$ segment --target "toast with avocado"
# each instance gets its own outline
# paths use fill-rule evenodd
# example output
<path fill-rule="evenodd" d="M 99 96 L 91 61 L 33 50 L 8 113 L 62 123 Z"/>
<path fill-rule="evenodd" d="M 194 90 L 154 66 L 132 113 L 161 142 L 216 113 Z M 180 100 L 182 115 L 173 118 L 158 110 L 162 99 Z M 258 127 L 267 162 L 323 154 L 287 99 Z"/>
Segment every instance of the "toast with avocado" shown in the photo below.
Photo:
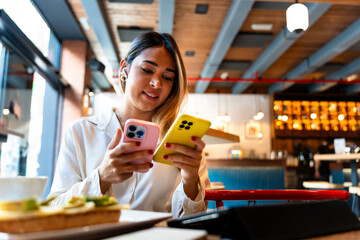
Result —
<path fill-rule="evenodd" d="M 128 208 L 128 206 L 120 206 L 114 197 L 110 196 L 92 197 L 83 196 L 79 197 L 73 197 L 65 206 L 49 206 L 47 201 L 40 203 L 35 199 L 30 199 L 14 202 L 0 202 L 0 232 L 13 233 L 24 233 L 45 231 L 62 229 L 92 225 L 106 223 L 118 222 L 121 213 L 121 209 Z"/>

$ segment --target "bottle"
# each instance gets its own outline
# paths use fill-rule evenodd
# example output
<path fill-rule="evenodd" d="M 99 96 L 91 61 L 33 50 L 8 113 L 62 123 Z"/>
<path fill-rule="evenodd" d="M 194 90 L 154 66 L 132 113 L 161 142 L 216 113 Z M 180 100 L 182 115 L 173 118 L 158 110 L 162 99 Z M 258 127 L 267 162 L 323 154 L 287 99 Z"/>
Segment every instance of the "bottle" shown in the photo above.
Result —
<path fill-rule="evenodd" d="M 301 166 L 306 166 L 305 156 L 304 155 L 302 151 L 299 151 L 298 158 L 298 165 Z"/>
<path fill-rule="evenodd" d="M 309 167 L 312 168 L 314 167 L 315 163 L 313 157 L 313 153 L 311 152 L 309 152 L 308 157 Z"/>

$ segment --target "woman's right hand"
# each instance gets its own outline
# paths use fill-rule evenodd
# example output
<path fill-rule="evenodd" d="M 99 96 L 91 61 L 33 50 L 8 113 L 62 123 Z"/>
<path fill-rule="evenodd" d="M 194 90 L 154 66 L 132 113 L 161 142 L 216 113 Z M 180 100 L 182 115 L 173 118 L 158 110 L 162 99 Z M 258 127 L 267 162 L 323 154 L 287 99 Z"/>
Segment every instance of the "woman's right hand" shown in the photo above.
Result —
<path fill-rule="evenodd" d="M 120 143 L 122 133 L 120 129 L 118 129 L 115 135 L 109 144 L 103 160 L 98 169 L 100 180 L 100 185 L 101 191 L 104 195 L 109 188 L 111 184 L 115 183 L 119 183 L 124 181 L 131 177 L 135 171 L 144 170 L 150 169 L 153 165 L 152 163 L 134 164 L 130 164 L 129 162 L 147 157 L 150 155 L 153 155 L 153 151 L 149 151 L 145 150 L 131 153 L 124 153 L 137 147 L 139 143 L 135 142 L 127 143 Z"/>

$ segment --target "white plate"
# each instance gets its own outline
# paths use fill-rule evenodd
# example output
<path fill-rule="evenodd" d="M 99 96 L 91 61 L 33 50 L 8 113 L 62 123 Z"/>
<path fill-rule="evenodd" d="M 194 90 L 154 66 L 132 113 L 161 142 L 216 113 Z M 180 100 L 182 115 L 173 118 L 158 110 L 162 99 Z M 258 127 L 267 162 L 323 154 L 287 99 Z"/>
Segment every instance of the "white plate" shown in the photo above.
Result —
<path fill-rule="evenodd" d="M 156 223 L 171 217 L 171 213 L 152 212 L 148 211 L 128 210 L 122 210 L 119 222 L 115 223 L 101 224 L 97 225 L 74 228 L 59 230 L 39 232 L 34 233 L 14 234 L 0 233 L 0 239 L 5 240 L 22 240 L 45 239 L 75 239 L 77 240 L 84 239 L 88 240 L 93 239 L 97 239 L 114 236 L 139 230 L 151 227 Z"/>

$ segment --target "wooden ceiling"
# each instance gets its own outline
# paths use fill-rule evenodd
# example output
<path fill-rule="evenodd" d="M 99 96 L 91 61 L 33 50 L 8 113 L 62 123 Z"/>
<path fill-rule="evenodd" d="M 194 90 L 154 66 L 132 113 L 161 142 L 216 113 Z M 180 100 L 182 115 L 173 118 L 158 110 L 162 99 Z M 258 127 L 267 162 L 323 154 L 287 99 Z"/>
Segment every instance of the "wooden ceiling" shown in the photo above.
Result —
<path fill-rule="evenodd" d="M 195 91 L 195 86 L 201 82 L 202 74 L 215 44 L 221 33 L 225 20 L 231 9 L 232 4 L 237 0 L 174 0 L 174 15 L 172 25 L 172 33 L 178 44 L 184 60 L 190 85 L 190 92 Z M 299 1 L 308 4 L 322 3 L 330 6 L 309 29 L 302 34 L 286 51 L 278 57 L 273 59 L 271 65 L 257 76 L 246 80 L 250 84 L 242 91 L 236 93 L 271 93 L 271 86 L 285 78 L 288 73 L 305 61 L 339 35 L 352 24 L 360 19 L 360 0 L 322 0 L 306 1 Z M 243 75 L 262 55 L 269 46 L 282 31 L 286 25 L 285 8 L 275 4 L 284 3 L 289 5 L 293 2 L 282 0 L 272 1 L 268 0 L 255 1 L 240 28 L 236 30 L 235 34 L 265 35 L 269 38 L 260 46 L 236 46 L 224 47 L 224 56 L 221 62 L 228 61 L 240 61 L 246 63 L 247 67 L 243 69 L 219 69 L 219 65 L 213 76 L 213 79 L 205 89 L 205 93 L 218 92 L 233 92 L 233 86 L 237 83 L 242 81 Z M 159 30 L 159 0 L 153 0 L 151 4 L 127 3 L 105 0 L 99 2 L 110 31 L 116 53 L 120 60 L 130 43 L 121 41 L 118 32 L 118 27 L 127 28 L 134 27 Z M 312 80 L 324 79 L 330 74 L 348 65 L 353 61 L 360 58 L 360 37 L 354 44 L 340 51 L 333 57 L 304 75 L 299 79 Z M 107 66 L 108 59 L 93 27 L 86 29 L 81 25 L 83 31 L 96 58 Z M 82 4 L 83 0 L 68 0 L 69 5 L 79 23 L 81 18 L 89 18 Z M 303 92 L 310 93 L 311 83 L 301 86 L 298 81 L 293 85 L 282 92 Z M 320 93 L 346 92 L 350 84 L 338 84 Z M 252 29 L 253 23 L 260 24 L 273 24 L 272 29 L 261 31 Z M 206 14 L 195 14 L 196 5 L 208 5 L 208 10 Z M 360 80 L 360 67 L 351 78 Z M 228 76 L 226 81 L 219 80 L 225 71 Z M 184 53 L 194 51 L 194 56 L 188 56 Z M 261 79 L 265 79 L 273 81 L 261 82 Z M 349 76 L 344 75 L 339 79 L 344 79 Z M 358 94 L 357 89 L 350 94 Z"/>

